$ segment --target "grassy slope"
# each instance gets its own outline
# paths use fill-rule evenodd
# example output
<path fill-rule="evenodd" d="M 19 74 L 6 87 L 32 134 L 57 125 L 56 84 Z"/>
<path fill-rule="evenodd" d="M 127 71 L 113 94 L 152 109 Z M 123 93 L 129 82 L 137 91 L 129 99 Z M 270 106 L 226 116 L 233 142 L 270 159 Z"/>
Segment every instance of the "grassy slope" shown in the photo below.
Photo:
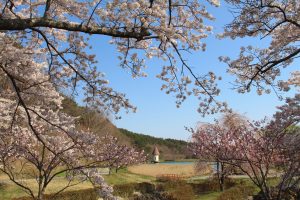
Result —
<path fill-rule="evenodd" d="M 114 185 L 130 183 L 131 183 L 150 182 L 155 180 L 155 178 L 150 176 L 142 175 L 131 173 L 125 169 L 120 169 L 122 170 L 118 170 L 118 173 L 114 173 L 114 171 L 112 174 L 104 176 L 105 179 L 109 184 Z"/>

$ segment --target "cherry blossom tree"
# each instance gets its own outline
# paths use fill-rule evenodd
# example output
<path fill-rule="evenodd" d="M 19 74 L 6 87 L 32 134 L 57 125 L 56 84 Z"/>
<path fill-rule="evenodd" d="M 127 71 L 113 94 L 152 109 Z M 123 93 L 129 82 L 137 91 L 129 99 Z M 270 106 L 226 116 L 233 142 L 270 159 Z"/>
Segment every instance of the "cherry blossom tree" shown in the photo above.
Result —
<path fill-rule="evenodd" d="M 93 133 L 86 131 L 81 131 L 75 124 L 75 118 L 67 115 L 62 112 L 62 103 L 63 97 L 58 91 L 58 81 L 52 81 L 47 71 L 49 66 L 43 62 L 38 62 L 45 54 L 39 49 L 29 48 L 19 42 L 15 42 L 12 38 L 2 34 L 0 40 L 1 45 L 0 66 L 1 81 L 0 92 L 0 106 L 1 110 L 0 117 L 0 161 L 1 165 L 0 170 L 8 176 L 15 184 L 19 186 L 35 199 L 43 200 L 44 192 L 47 187 L 55 177 L 64 172 L 68 174 L 69 182 L 58 193 L 75 184 L 81 183 L 74 177 L 70 176 L 76 172 L 85 174 L 86 179 L 93 182 L 94 186 L 98 188 L 99 194 L 108 199 L 113 198 L 111 194 L 112 189 L 108 186 L 97 172 L 97 167 L 107 167 L 109 162 L 116 159 L 116 154 L 110 154 L 110 152 L 120 152 L 124 147 L 118 144 L 115 138 L 110 136 L 102 137 L 98 137 Z M 144 158 L 142 154 L 128 148 L 129 153 L 127 154 L 129 162 L 125 163 L 121 162 L 124 165 L 142 162 Z M 29 187 L 25 178 L 32 178 L 36 180 L 37 186 L 37 192 L 33 188 Z"/>
<path fill-rule="evenodd" d="M 137 151 L 133 148 L 129 147 L 125 145 L 122 145 L 118 143 L 118 139 L 114 137 L 110 137 L 106 136 L 109 140 L 107 142 L 105 141 L 101 143 L 99 141 L 97 144 L 94 148 L 97 149 L 96 152 L 100 150 L 102 152 L 96 153 L 99 154 L 104 154 L 105 157 L 110 158 L 106 160 L 105 166 L 109 168 L 109 172 L 111 172 L 112 167 L 113 169 L 114 167 L 117 173 L 117 170 L 123 167 L 140 163 L 145 162 L 146 160 L 147 155 L 144 154 L 144 151 Z M 103 151 L 103 146 L 105 147 L 105 151 Z"/>
<path fill-rule="evenodd" d="M 192 141 L 193 152 L 201 158 L 210 159 L 216 159 L 226 164 L 237 167 L 250 178 L 253 183 L 260 188 L 263 199 L 282 199 L 283 195 L 296 188 L 299 183 L 299 137 L 292 137 L 289 133 L 289 127 L 300 123 L 300 96 L 297 95 L 293 98 L 288 98 L 285 105 L 278 107 L 279 111 L 275 113 L 271 121 L 263 120 L 252 123 L 247 121 L 229 129 L 218 121 L 214 124 L 208 124 L 201 126 L 193 132 Z M 267 180 L 270 176 L 270 170 L 279 167 L 281 176 L 280 182 L 275 188 L 271 188 Z"/>
<path fill-rule="evenodd" d="M 298 71 L 293 72 L 291 79 L 287 81 L 275 79 L 281 75 L 281 70 L 292 64 L 299 56 L 300 51 L 299 44 L 300 27 L 299 18 L 299 13 L 300 3 L 296 0 L 260 0 L 256 1 L 242 0 L 226 0 L 232 7 L 232 12 L 234 16 L 233 21 L 226 26 L 224 32 L 220 37 L 229 37 L 233 39 L 247 37 L 260 37 L 261 40 L 265 40 L 270 45 L 266 48 L 262 49 L 252 46 L 242 47 L 238 58 L 233 60 L 228 57 L 220 57 L 221 60 L 228 64 L 228 72 L 232 74 L 236 75 L 236 87 L 240 93 L 249 92 L 252 87 L 256 88 L 258 94 L 266 93 L 270 93 L 272 88 L 275 89 L 278 87 L 287 92 L 294 84 L 299 86 L 300 75 Z"/>
<path fill-rule="evenodd" d="M 146 159 L 142 152 L 138 152 L 131 148 L 119 144 L 116 138 L 109 136 L 100 137 L 92 133 L 77 131 L 74 122 L 74 118 L 69 117 L 64 114 L 57 113 L 47 114 L 55 125 L 51 125 L 38 117 L 33 122 L 34 130 L 40 134 L 38 140 L 31 128 L 24 125 L 24 121 L 19 113 L 25 112 L 20 108 L 15 115 L 16 120 L 12 126 L 2 127 L 0 135 L 0 171 L 6 174 L 15 184 L 19 186 L 33 198 L 39 200 L 44 198 L 45 191 L 49 184 L 58 176 L 63 173 L 67 174 L 68 180 L 66 184 L 53 195 L 54 197 L 69 187 L 76 185 L 84 181 L 91 181 L 98 191 L 100 196 L 106 199 L 113 199 L 112 192 L 112 188 L 106 184 L 99 172 L 98 168 L 109 167 L 112 161 L 118 161 L 119 165 L 125 166 L 142 162 Z M 28 179 L 32 179 L 36 180 L 36 187 L 28 186 Z M 122 151 L 126 149 L 126 156 Z M 82 178 L 77 178 L 80 173 Z"/>
<path fill-rule="evenodd" d="M 207 162 L 211 162 L 216 164 L 216 173 L 219 183 L 220 187 L 220 191 L 223 191 L 226 177 L 232 173 L 234 169 L 232 165 L 230 165 L 223 161 L 224 155 L 233 152 L 222 144 L 227 143 L 228 137 L 227 133 L 239 128 L 241 126 L 245 125 L 246 121 L 244 117 L 236 113 L 226 113 L 223 117 L 221 121 L 215 124 L 201 123 L 200 122 L 195 131 L 193 128 L 188 130 L 193 134 L 189 148 L 197 158 L 199 163 Z"/>
<path fill-rule="evenodd" d="M 120 66 L 131 71 L 133 77 L 146 76 L 145 70 L 145 59 L 155 57 L 167 61 L 161 72 L 156 76 L 164 82 L 161 89 L 169 93 L 174 93 L 177 98 L 176 102 L 178 107 L 190 95 L 195 95 L 202 101 L 198 111 L 203 114 L 214 113 L 225 108 L 227 104 L 218 102 L 215 98 L 220 92 L 215 83 L 218 77 L 212 72 L 203 76 L 195 75 L 183 56 L 183 52 L 205 49 L 205 44 L 202 40 L 211 32 L 212 27 L 204 24 L 205 19 L 212 20 L 213 16 L 207 12 L 204 5 L 195 0 L 163 1 L 155 1 L 151 3 L 147 0 L 139 1 L 125 1 L 121 0 L 107 1 L 98 0 L 78 1 L 71 2 L 63 0 L 58 1 L 46 0 L 25 1 L 21 0 L 1 0 L 0 5 L 1 12 L 0 19 L 0 27 L 5 37 L 10 37 L 15 43 L 21 43 L 27 49 L 43 52 L 43 56 L 39 56 L 38 64 L 43 62 L 48 66 L 46 72 L 53 83 L 60 87 L 64 86 L 64 90 L 69 89 L 71 93 L 75 93 L 79 87 L 85 90 L 85 101 L 91 106 L 116 112 L 122 107 L 129 110 L 136 110 L 125 97 L 108 86 L 108 81 L 104 79 L 103 73 L 98 71 L 95 66 L 96 62 L 95 56 L 86 53 L 87 48 L 92 46 L 88 43 L 89 35 L 112 36 L 111 44 L 116 45 L 119 52 Z M 219 5 L 218 0 L 208 0 L 214 7 Z M 189 87 L 192 83 L 196 87 Z"/>

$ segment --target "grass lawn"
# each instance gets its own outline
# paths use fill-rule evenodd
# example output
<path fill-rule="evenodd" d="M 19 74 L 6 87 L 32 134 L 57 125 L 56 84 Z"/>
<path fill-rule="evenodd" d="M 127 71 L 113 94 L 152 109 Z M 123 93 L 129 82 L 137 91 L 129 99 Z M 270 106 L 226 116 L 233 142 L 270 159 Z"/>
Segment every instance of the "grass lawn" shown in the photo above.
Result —
<path fill-rule="evenodd" d="M 117 171 L 119 172 L 117 173 L 113 172 L 112 174 L 108 175 L 104 175 L 105 180 L 111 185 L 116 185 L 120 184 L 133 183 L 148 182 L 155 181 L 155 178 L 150 176 L 143 175 L 132 173 L 126 169 L 122 169 Z"/>
<path fill-rule="evenodd" d="M 153 181 L 156 179 L 153 177 L 151 177 L 143 175 L 139 175 L 128 172 L 126 169 L 122 169 L 117 172 L 116 174 L 114 171 L 111 175 L 104 175 L 105 180 L 110 184 L 113 185 L 131 183 L 136 182 L 134 183 L 141 182 L 148 182 Z M 0 200 L 10 200 L 13 198 L 21 197 L 23 196 L 27 196 L 27 195 L 21 188 L 17 186 L 9 180 L 7 176 L 0 174 Z M 47 188 L 46 193 L 49 194 L 57 192 L 58 190 L 62 188 L 68 183 L 64 176 L 59 176 L 52 181 Z M 70 187 L 65 191 L 71 191 L 92 188 L 92 185 L 88 182 L 84 182 L 74 186 Z M 28 187 L 32 188 L 36 188 L 37 186 L 36 181 L 33 179 L 25 179 L 24 182 Z"/>
<path fill-rule="evenodd" d="M 22 189 L 11 182 L 10 183 L 8 179 L 3 179 L 3 177 L 1 177 L 2 179 L 1 180 L 3 184 L 0 187 L 0 194 L 1 200 L 10 200 L 10 199 L 24 196 L 28 196 L 27 195 Z M 49 185 L 46 190 L 46 194 L 49 194 L 54 193 L 58 191 L 62 188 L 67 185 L 68 181 L 63 178 L 59 177 L 55 179 L 54 179 Z M 71 191 L 92 188 L 92 184 L 88 182 L 84 182 L 66 189 L 66 191 Z M 34 189 L 37 188 L 36 180 L 32 179 L 27 179 L 22 182 L 25 184 L 30 188 L 36 191 L 38 191 Z"/>

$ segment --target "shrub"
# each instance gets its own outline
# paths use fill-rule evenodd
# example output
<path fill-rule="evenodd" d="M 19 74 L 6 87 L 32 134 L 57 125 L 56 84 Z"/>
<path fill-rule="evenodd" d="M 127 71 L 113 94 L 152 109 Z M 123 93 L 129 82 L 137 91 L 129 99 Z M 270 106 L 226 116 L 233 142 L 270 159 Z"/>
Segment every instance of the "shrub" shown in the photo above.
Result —
<path fill-rule="evenodd" d="M 219 184 L 218 179 L 214 178 L 212 178 L 205 181 L 206 182 L 198 183 L 190 183 L 190 184 L 197 195 L 198 194 L 210 192 L 217 191 L 221 190 Z M 227 178 L 226 177 L 224 188 L 227 189 L 231 188 L 237 185 L 237 184 L 233 179 Z"/>
<path fill-rule="evenodd" d="M 283 191 L 281 191 L 281 195 L 280 200 L 299 200 L 300 198 L 300 193 L 299 189 L 295 188 L 290 188 Z M 277 196 L 279 191 L 278 190 L 276 187 L 271 187 L 270 189 L 270 193 L 271 197 L 274 197 L 274 200 Z M 264 198 L 264 196 L 262 192 L 259 192 L 258 194 L 254 196 L 254 200 L 263 200 Z"/>
<path fill-rule="evenodd" d="M 121 185 L 116 185 L 113 187 L 114 191 L 114 195 L 122 197 L 126 197 L 127 198 L 133 195 L 133 194 L 135 190 L 135 184 L 119 184 Z"/>
<path fill-rule="evenodd" d="M 114 195 L 122 197 L 126 197 L 127 198 L 133 196 L 133 194 L 135 191 L 139 192 L 143 194 L 148 193 L 153 193 L 156 189 L 155 190 L 155 185 L 147 182 L 144 182 L 140 183 L 135 183 L 125 184 L 115 185 L 114 188 Z"/>
<path fill-rule="evenodd" d="M 194 199 L 194 194 L 195 196 L 193 189 L 190 185 L 186 184 L 187 185 L 183 185 L 179 186 L 179 185 L 172 191 L 167 193 L 171 196 L 171 197 L 177 200 L 190 200 Z"/>
<path fill-rule="evenodd" d="M 156 186 L 153 184 L 145 182 L 141 183 L 126 184 L 118 185 L 114 186 L 114 193 L 117 197 L 118 196 L 125 198 L 128 198 L 132 200 L 189 200 L 193 199 L 194 195 L 193 187 L 189 184 L 184 181 L 168 181 L 170 182 L 166 182 L 159 184 Z"/>
<path fill-rule="evenodd" d="M 135 190 L 136 190 L 144 194 L 145 193 L 152 193 L 156 190 L 155 185 L 147 182 L 141 182 L 143 183 L 139 183 L 135 185 Z"/>
<path fill-rule="evenodd" d="M 224 191 L 217 199 L 218 200 L 240 200 L 247 199 L 247 197 L 253 195 L 254 191 L 255 191 L 255 187 L 253 186 L 245 186 L 240 185 L 236 186 Z"/>
<path fill-rule="evenodd" d="M 180 200 L 190 200 L 194 198 L 194 191 L 192 186 L 184 181 L 172 181 L 162 184 L 160 184 L 157 189 L 159 190 L 157 191 L 164 191 L 168 194 L 171 199 Z"/>
<path fill-rule="evenodd" d="M 171 181 L 165 182 L 161 184 L 159 184 L 159 189 L 162 190 L 171 190 L 173 188 L 179 186 L 177 185 L 182 185 L 186 184 L 186 182 L 181 180 L 177 180 L 179 181 Z"/>
<path fill-rule="evenodd" d="M 225 180 L 224 187 L 226 189 L 228 189 L 238 185 L 238 182 L 237 184 L 236 180 L 230 178 L 226 178 Z"/>
<path fill-rule="evenodd" d="M 168 194 L 163 192 L 154 192 L 152 193 L 150 195 L 150 193 L 135 195 L 131 198 L 128 199 L 132 200 L 178 200 Z"/>

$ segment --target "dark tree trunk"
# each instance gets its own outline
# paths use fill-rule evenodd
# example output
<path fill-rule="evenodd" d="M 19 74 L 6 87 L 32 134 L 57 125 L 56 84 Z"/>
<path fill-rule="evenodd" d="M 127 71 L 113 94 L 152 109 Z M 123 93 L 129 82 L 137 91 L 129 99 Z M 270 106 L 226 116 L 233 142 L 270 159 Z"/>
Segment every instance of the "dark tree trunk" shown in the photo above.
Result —
<path fill-rule="evenodd" d="M 223 174 L 224 168 L 223 163 L 219 162 L 217 162 L 217 174 L 220 190 L 220 191 L 224 191 L 224 184 L 225 180 L 224 173 Z"/>

